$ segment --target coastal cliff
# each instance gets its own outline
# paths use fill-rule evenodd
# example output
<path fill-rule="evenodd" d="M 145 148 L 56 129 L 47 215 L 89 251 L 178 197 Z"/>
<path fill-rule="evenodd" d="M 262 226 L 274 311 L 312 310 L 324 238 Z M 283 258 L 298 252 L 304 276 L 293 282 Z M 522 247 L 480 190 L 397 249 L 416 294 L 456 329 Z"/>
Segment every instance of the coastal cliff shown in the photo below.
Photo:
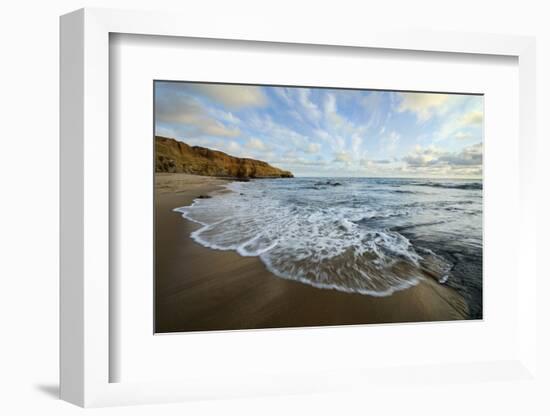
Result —
<path fill-rule="evenodd" d="M 249 178 L 293 178 L 293 173 L 285 171 L 272 166 L 265 162 L 252 159 L 235 157 L 219 151 L 197 146 L 190 146 L 186 143 L 169 138 L 156 136 L 155 141 L 156 156 L 155 161 L 155 172 L 183 173 L 210 176 Z"/>

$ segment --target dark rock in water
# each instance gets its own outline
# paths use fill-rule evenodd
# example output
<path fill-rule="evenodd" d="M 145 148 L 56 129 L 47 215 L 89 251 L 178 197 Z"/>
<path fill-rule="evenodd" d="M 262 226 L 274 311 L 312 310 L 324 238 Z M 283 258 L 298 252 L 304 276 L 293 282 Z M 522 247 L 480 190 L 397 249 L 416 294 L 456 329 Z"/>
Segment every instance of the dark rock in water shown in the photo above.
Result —
<path fill-rule="evenodd" d="M 240 196 L 244 196 L 244 193 L 239 193 Z"/>
<path fill-rule="evenodd" d="M 457 189 L 468 190 L 483 190 L 483 185 L 481 182 L 477 182 L 460 184 L 446 183 L 441 183 L 428 182 L 424 183 L 416 183 L 412 185 L 419 186 L 425 186 L 439 188 Z"/>
<path fill-rule="evenodd" d="M 335 182 L 328 180 L 326 181 L 322 181 L 316 182 L 315 181 L 314 186 L 339 186 L 343 185 L 339 182 Z"/>
<path fill-rule="evenodd" d="M 208 199 L 212 198 L 212 196 L 208 195 L 200 195 L 196 198 L 201 199 Z"/>
<path fill-rule="evenodd" d="M 398 231 L 413 244 L 422 255 L 423 259 L 421 263 L 423 270 L 437 279 L 440 283 L 450 287 L 457 291 L 465 300 L 467 307 L 466 313 L 469 319 L 483 319 L 483 313 L 483 252 L 481 248 L 473 247 L 463 247 L 451 241 L 432 241 L 419 238 L 413 234 L 405 231 Z"/>

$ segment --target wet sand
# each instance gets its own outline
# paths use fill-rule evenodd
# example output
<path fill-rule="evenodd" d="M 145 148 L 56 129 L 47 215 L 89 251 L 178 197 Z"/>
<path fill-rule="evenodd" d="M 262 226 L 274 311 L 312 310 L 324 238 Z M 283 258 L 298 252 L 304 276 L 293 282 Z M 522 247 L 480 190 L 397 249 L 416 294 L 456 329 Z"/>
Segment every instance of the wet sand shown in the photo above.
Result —
<path fill-rule="evenodd" d="M 232 251 L 219 251 L 202 247 L 190 238 L 190 233 L 200 226 L 185 219 L 172 209 L 191 204 L 193 200 L 201 195 L 215 194 L 227 180 L 183 174 L 157 174 L 155 196 L 156 235 L 155 248 L 155 332 L 172 332 L 316 326 L 335 325 L 436 321 L 466 319 L 467 313 L 464 300 L 456 291 L 428 278 L 411 288 L 397 292 L 387 297 L 376 297 L 317 288 L 299 282 L 282 279 L 269 272 L 257 257 L 243 257 Z"/>

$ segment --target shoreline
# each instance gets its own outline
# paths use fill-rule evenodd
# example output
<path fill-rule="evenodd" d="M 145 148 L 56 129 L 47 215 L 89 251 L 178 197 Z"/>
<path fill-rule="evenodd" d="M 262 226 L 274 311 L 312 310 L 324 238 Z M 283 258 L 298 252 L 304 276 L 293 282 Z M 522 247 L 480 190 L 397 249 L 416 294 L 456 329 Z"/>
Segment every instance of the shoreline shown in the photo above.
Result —
<path fill-rule="evenodd" d="M 196 197 L 223 192 L 221 186 L 234 180 L 227 178 L 206 177 L 184 174 L 163 174 L 155 174 L 155 332 L 175 332 L 324 326 L 329 325 L 345 325 L 462 320 L 468 319 L 465 301 L 456 291 L 433 280 L 426 279 L 407 289 L 397 291 L 389 296 L 381 297 L 343 292 L 332 289 L 322 289 L 293 280 L 277 277 L 269 271 L 258 257 L 241 257 L 237 252 L 216 250 L 204 247 L 192 240 L 189 234 L 201 226 L 182 217 L 174 208 L 190 205 Z"/>

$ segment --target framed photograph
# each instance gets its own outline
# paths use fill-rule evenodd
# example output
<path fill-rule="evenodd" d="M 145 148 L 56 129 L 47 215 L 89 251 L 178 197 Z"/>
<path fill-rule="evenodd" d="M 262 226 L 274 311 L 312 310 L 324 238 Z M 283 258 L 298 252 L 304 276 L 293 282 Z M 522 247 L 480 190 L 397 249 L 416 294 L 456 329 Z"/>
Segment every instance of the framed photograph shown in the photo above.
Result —
<path fill-rule="evenodd" d="M 483 187 L 482 182 L 483 95 L 305 87 L 204 83 L 155 80 L 154 85 L 155 128 L 155 333 L 176 332 L 483 319 L 482 272 L 483 247 L 482 228 Z"/>
<path fill-rule="evenodd" d="M 464 379 L 471 383 L 533 380 L 535 372 L 536 320 L 533 220 L 528 214 L 534 203 L 529 178 L 534 168 L 534 39 L 501 35 L 366 31 L 360 37 L 344 32 L 328 35 L 320 28 L 304 34 L 297 28 L 284 31 L 274 25 L 251 26 L 237 35 L 226 25 L 208 28 L 184 15 L 86 9 L 61 17 L 61 397 L 81 407 L 348 390 L 363 386 L 375 389 L 397 378 L 405 385 Z M 503 227 L 514 239 L 502 238 Z"/>

